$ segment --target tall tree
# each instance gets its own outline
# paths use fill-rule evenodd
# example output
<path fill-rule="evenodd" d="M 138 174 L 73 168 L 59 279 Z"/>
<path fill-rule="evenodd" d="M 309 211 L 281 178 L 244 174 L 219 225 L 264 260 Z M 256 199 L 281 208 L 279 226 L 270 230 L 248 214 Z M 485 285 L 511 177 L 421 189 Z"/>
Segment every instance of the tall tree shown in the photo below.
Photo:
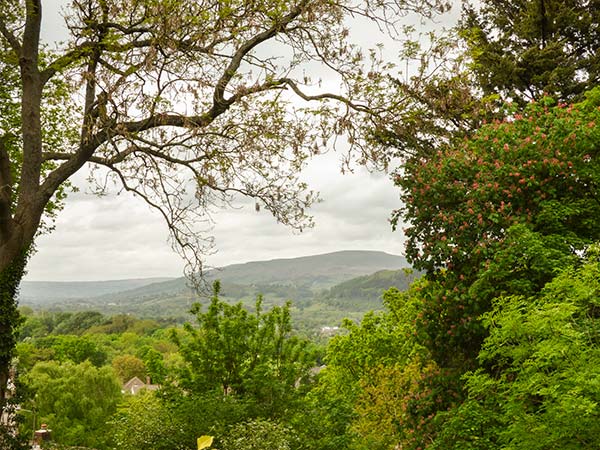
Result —
<path fill-rule="evenodd" d="M 82 445 L 99 449 L 109 449 L 108 441 L 112 438 L 105 430 L 107 421 L 116 410 L 121 397 L 121 386 L 112 369 L 107 366 L 98 369 L 88 362 L 76 365 L 69 362 L 61 364 L 55 361 L 37 363 L 24 379 L 35 396 L 26 406 L 37 413 L 40 421 L 48 423 L 53 431 L 53 438 L 59 444 L 71 446 Z"/>
<path fill-rule="evenodd" d="M 342 1 L 312 0 L 262 0 L 249 2 L 238 0 L 73 0 L 66 11 L 66 25 L 71 36 L 58 51 L 48 52 L 41 44 L 42 0 L 20 0 L 0 3 L 0 59 L 2 71 L 9 75 L 3 89 L 1 108 L 9 110 L 0 130 L 0 396 L 5 387 L 17 316 L 14 298 L 35 236 L 41 231 L 42 219 L 63 196 L 64 183 L 85 167 L 97 168 L 99 193 L 111 180 L 157 209 L 167 222 L 174 247 L 194 263 L 213 241 L 197 227 L 210 225 L 210 208 L 226 205 L 234 194 L 249 196 L 272 213 L 279 222 L 301 229 L 311 224 L 305 212 L 315 197 L 297 177 L 306 159 L 320 150 L 322 141 L 336 133 L 348 133 L 361 160 L 372 158 L 375 149 L 361 141 L 361 115 L 379 109 L 368 86 L 377 76 L 377 61 L 370 63 L 370 71 L 363 68 L 363 51 L 348 42 L 347 17 L 361 16 L 391 30 L 394 20 L 411 10 L 428 14 L 445 5 L 437 0 Z M 330 70 L 343 88 L 338 93 L 324 92 L 311 79 L 310 66 Z"/>
<path fill-rule="evenodd" d="M 424 375 L 432 369 L 427 352 L 417 341 L 415 334 L 415 325 L 421 301 L 420 292 L 427 284 L 419 281 L 413 284 L 407 292 L 401 292 L 393 287 L 383 294 L 383 299 L 387 312 L 367 313 L 359 325 L 349 320 L 344 323 L 347 332 L 336 336 L 329 342 L 324 368 L 305 400 L 305 408 L 297 413 L 296 424 L 306 448 L 334 449 L 341 448 L 366 449 L 415 448 L 420 444 L 407 431 L 419 424 L 421 419 L 429 415 L 432 403 L 438 406 L 436 393 L 415 397 L 415 393 L 425 379 Z"/>
<path fill-rule="evenodd" d="M 496 0 L 485 0 L 473 5 L 467 6 L 459 27 L 466 42 L 477 82 L 485 94 L 499 94 L 506 100 L 523 101 L 538 100 L 545 94 L 556 95 L 561 101 L 571 101 L 600 82 L 600 31 L 597 25 L 600 20 L 600 3 L 596 0 L 520 0 L 516 1 Z"/>
<path fill-rule="evenodd" d="M 181 374 L 180 385 L 194 393 L 217 392 L 242 398 L 254 403 L 268 414 L 275 414 L 287 405 L 294 396 L 295 387 L 299 380 L 308 379 L 308 369 L 316 364 L 315 357 L 306 341 L 291 335 L 290 305 L 275 307 L 266 313 L 262 309 L 262 298 L 257 299 L 255 313 L 248 312 L 241 303 L 230 305 L 219 299 L 219 284 L 215 282 L 215 292 L 207 311 L 202 313 L 198 304 L 195 310 L 198 328 L 186 325 L 187 336 L 177 340 L 180 345 L 180 352 L 187 364 Z"/>
<path fill-rule="evenodd" d="M 542 289 L 541 294 L 531 297 L 517 296 L 501 297 L 497 300 L 492 311 L 485 315 L 484 321 L 490 332 L 478 357 L 485 368 L 464 376 L 469 396 L 465 403 L 455 410 L 442 415 L 449 417 L 432 449 L 495 449 L 499 448 L 532 449 L 556 448 L 567 449 L 591 449 L 600 446 L 598 398 L 600 387 L 596 368 L 600 357 L 597 291 L 599 287 L 600 273 L 598 245 L 590 246 L 586 260 L 575 267 L 563 267 L 562 272 Z"/>
<path fill-rule="evenodd" d="M 407 238 L 407 258 L 418 268 L 426 271 L 429 282 L 421 293 L 422 303 L 416 321 L 417 338 L 428 350 L 441 372 L 431 379 L 430 386 L 448 385 L 447 392 L 456 392 L 454 400 L 460 402 L 465 394 L 462 375 L 481 366 L 482 360 L 477 359 L 488 330 L 482 325 L 481 315 L 491 309 L 495 298 L 499 296 L 520 295 L 530 297 L 537 295 L 562 267 L 576 263 L 591 244 L 600 238 L 598 191 L 598 145 L 600 138 L 598 127 L 600 98 L 598 88 L 587 93 L 585 101 L 571 105 L 560 104 L 548 96 L 520 111 L 515 109 L 507 118 L 484 125 L 471 137 L 440 147 L 436 153 L 412 157 L 402 170 L 396 173 L 395 181 L 402 191 L 403 208 L 394 213 L 394 225 L 403 224 Z M 428 426 L 439 422 L 435 413 L 423 419 Z M 475 418 L 478 413 L 476 409 L 465 409 L 461 413 Z M 494 422 L 492 416 L 481 417 L 481 425 Z"/>
<path fill-rule="evenodd" d="M 546 0 L 485 0 L 476 2 L 466 1 L 458 24 L 450 30 L 444 29 L 425 34 L 412 30 L 413 37 L 408 39 L 400 56 L 407 66 L 395 78 L 392 83 L 398 107 L 392 104 L 374 123 L 371 134 L 374 139 L 397 150 L 398 156 L 415 155 L 432 156 L 441 145 L 470 136 L 486 121 L 501 119 L 507 115 L 506 103 L 514 102 L 523 108 L 527 102 L 540 99 L 547 94 L 562 102 L 574 102 L 583 100 L 583 94 L 597 85 L 600 80 L 600 33 L 597 26 L 600 17 L 598 1 L 570 0 L 566 1 Z"/>

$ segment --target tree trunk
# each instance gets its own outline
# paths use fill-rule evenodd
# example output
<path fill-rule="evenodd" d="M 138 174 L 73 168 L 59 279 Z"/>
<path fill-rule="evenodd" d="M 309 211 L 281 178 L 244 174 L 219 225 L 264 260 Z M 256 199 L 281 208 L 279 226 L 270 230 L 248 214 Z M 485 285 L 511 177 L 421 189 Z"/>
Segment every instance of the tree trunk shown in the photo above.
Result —
<path fill-rule="evenodd" d="M 17 306 L 17 296 L 19 285 L 24 274 L 28 253 L 28 249 L 23 249 L 17 257 L 13 259 L 12 263 L 0 272 L 0 414 L 4 409 L 6 401 L 7 385 L 11 363 L 14 354 L 14 350 L 16 343 L 16 331 L 20 322 L 20 318 Z"/>

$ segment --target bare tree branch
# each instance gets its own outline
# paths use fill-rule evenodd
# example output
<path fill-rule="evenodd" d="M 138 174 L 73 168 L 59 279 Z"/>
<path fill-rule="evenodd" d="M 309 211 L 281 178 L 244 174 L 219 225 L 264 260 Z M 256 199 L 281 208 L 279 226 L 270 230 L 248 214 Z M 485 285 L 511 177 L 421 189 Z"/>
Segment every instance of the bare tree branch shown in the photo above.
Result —
<path fill-rule="evenodd" d="M 260 44 L 266 41 L 285 29 L 285 27 L 301 14 L 308 3 L 308 0 L 303 0 L 296 5 L 289 14 L 286 15 L 282 20 L 277 22 L 267 30 L 253 37 L 240 46 L 231 59 L 231 61 L 216 85 L 213 98 L 216 109 L 221 105 L 227 105 L 232 103 L 234 99 L 224 100 L 224 93 L 230 81 L 239 68 L 244 57 Z"/>
<path fill-rule="evenodd" d="M 347 155 L 358 155 L 360 163 L 382 157 L 363 136 L 372 115 L 387 111 L 387 95 L 377 93 L 385 84 L 378 79 L 379 60 L 368 60 L 370 71 L 363 71 L 366 57 L 348 41 L 345 16 L 362 15 L 385 27 L 393 25 L 393 13 L 420 4 L 429 4 L 438 0 L 387 1 L 381 2 L 294 0 L 272 10 L 260 2 L 246 2 L 240 10 L 224 10 L 220 1 L 140 2 L 125 8 L 112 0 L 76 0 L 66 23 L 74 38 L 47 63 L 38 61 L 40 0 L 27 1 L 27 17 L 22 18 L 27 46 L 21 49 L 21 64 L 24 90 L 23 123 L 28 123 L 23 140 L 25 159 L 20 179 L 18 215 L 31 203 L 40 211 L 72 175 L 88 163 L 105 167 L 126 180 L 123 185 L 145 195 L 151 202 L 172 212 L 171 220 L 186 228 L 181 218 L 195 209 L 204 215 L 210 207 L 226 204 L 233 193 L 257 198 L 280 221 L 299 228 L 307 224 L 306 208 L 315 198 L 297 178 L 306 160 L 344 133 L 352 146 Z M 75 107 L 57 127 L 71 137 L 74 123 L 79 125 L 79 135 L 63 146 L 57 141 L 43 143 L 39 113 L 46 105 L 27 104 L 27 95 L 39 102 L 58 84 L 70 89 Z M 316 63 L 340 79 L 340 91 L 315 92 L 308 77 L 302 77 L 303 63 Z M 194 206 L 177 199 L 179 189 L 196 189 Z M 53 113 L 47 117 L 57 118 L 58 105 L 52 105 Z M 23 192 L 35 192 L 35 198 L 25 198 Z M 12 25 L 0 22 L 8 32 Z M 299 99 L 305 107 L 296 106 Z"/>
<path fill-rule="evenodd" d="M 44 198 L 48 198 L 65 180 L 82 167 L 98 147 L 112 138 L 125 133 L 137 133 L 159 127 L 167 126 L 189 128 L 202 128 L 209 124 L 217 117 L 222 114 L 235 102 L 243 96 L 264 91 L 276 86 L 276 84 L 268 83 L 250 88 L 245 92 L 234 95 L 227 99 L 223 98 L 227 86 L 239 67 L 244 57 L 258 45 L 273 37 L 292 21 L 300 15 L 308 1 L 304 0 L 297 5 L 290 13 L 267 30 L 244 42 L 234 54 L 216 85 L 213 96 L 213 107 L 203 115 L 191 116 L 186 116 L 167 114 L 155 114 L 143 120 L 139 121 L 122 123 L 111 129 L 103 129 L 93 136 L 88 134 L 92 127 L 93 116 L 91 112 L 95 97 L 94 93 L 96 84 L 93 75 L 100 59 L 101 51 L 99 47 L 94 48 L 95 53 L 92 60 L 88 66 L 88 77 L 86 94 L 84 123 L 82 129 L 82 140 L 79 150 L 70 158 L 68 162 L 62 165 L 47 177 L 41 189 Z"/>
<path fill-rule="evenodd" d="M 283 78 L 279 80 L 279 82 L 288 86 L 301 98 L 306 101 L 335 100 L 346 105 L 356 111 L 368 113 L 372 112 L 372 109 L 365 105 L 358 104 L 354 103 L 347 98 L 339 95 L 328 93 L 313 95 L 307 95 L 299 88 L 297 82 L 288 78 Z"/>

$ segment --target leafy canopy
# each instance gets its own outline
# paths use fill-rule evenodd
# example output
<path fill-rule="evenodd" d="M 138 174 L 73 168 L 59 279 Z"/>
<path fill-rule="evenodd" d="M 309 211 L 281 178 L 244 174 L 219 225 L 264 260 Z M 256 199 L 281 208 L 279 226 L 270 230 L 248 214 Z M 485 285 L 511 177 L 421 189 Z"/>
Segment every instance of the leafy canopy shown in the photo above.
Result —
<path fill-rule="evenodd" d="M 484 322 L 490 333 L 483 346 L 479 356 L 484 368 L 466 375 L 465 380 L 469 396 L 465 403 L 451 413 L 434 448 L 447 449 L 463 448 L 482 449 L 505 448 L 531 450 L 550 448 L 573 449 L 591 449 L 599 446 L 599 430 L 598 397 L 600 390 L 596 368 L 600 362 L 598 299 L 600 272 L 598 246 L 594 245 L 588 252 L 589 256 L 582 266 L 565 268 L 561 274 L 545 286 L 539 295 L 529 298 L 518 296 L 501 297 L 495 302 L 494 309 L 484 316 Z"/>
<path fill-rule="evenodd" d="M 475 75 L 476 82 L 486 95 L 498 94 L 505 100 L 524 102 L 531 100 L 540 100 L 546 94 L 555 96 L 562 101 L 571 101 L 581 99 L 583 93 L 598 84 L 600 77 L 600 61 L 599 57 L 600 33 L 596 25 L 600 19 L 599 10 L 600 4 L 596 1 L 566 0 L 523 1 L 485 0 L 480 2 L 468 4 L 458 28 L 467 46 L 467 53 L 472 62 L 470 66 Z"/>

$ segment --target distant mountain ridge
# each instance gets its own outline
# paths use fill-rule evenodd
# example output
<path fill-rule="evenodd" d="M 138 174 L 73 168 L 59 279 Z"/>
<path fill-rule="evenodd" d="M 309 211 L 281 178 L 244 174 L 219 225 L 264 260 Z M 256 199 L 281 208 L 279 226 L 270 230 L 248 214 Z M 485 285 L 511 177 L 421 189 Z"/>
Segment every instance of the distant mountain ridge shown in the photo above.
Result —
<path fill-rule="evenodd" d="M 312 281 L 322 279 L 325 284 L 334 284 L 361 275 L 366 275 L 379 270 L 404 268 L 408 266 L 406 259 L 402 256 L 394 255 L 378 251 L 354 251 L 349 250 L 330 253 L 292 258 L 285 258 L 231 265 L 208 275 L 226 281 L 230 281 L 239 284 L 248 284 L 257 283 L 264 284 L 279 283 L 292 280 L 301 281 Z"/>
<path fill-rule="evenodd" d="M 339 251 L 337 252 L 293 258 L 284 258 L 229 265 L 221 269 L 213 269 L 206 274 L 208 279 L 218 279 L 224 283 L 231 283 L 239 285 L 267 285 L 272 284 L 295 285 L 308 285 L 312 289 L 324 289 L 358 276 L 370 274 L 383 269 L 394 270 L 409 266 L 404 257 L 377 251 Z M 23 301 L 95 298 L 120 293 L 129 298 L 139 296 L 143 297 L 152 294 L 178 293 L 189 291 L 187 279 L 183 277 L 175 278 L 158 278 L 133 279 L 81 282 L 24 281 L 21 285 L 20 298 Z"/>
<path fill-rule="evenodd" d="M 64 282 L 46 281 L 22 281 L 20 288 L 20 300 L 30 300 L 42 297 L 56 299 L 66 299 L 83 298 L 91 296 L 96 296 L 125 291 L 152 284 L 162 282 L 173 279 L 168 277 L 156 277 L 152 278 L 130 279 L 98 281 L 68 281 Z"/>
<path fill-rule="evenodd" d="M 341 251 L 317 255 L 235 264 L 206 273 L 207 281 L 219 279 L 222 285 L 221 296 L 230 301 L 241 301 L 251 307 L 257 294 L 265 294 L 265 305 L 280 304 L 289 299 L 301 310 L 310 314 L 310 308 L 321 304 L 339 311 L 347 311 L 350 305 L 357 311 L 367 308 L 376 308 L 381 305 L 380 294 L 390 286 L 406 287 L 410 277 L 401 270 L 410 267 L 404 257 L 376 251 Z M 190 306 L 197 301 L 206 302 L 206 296 L 199 295 L 191 289 L 186 277 L 174 278 L 125 280 L 94 282 L 22 282 L 20 300 L 21 304 L 36 308 L 56 310 L 96 310 L 108 314 L 133 314 L 140 317 L 187 317 Z"/>

